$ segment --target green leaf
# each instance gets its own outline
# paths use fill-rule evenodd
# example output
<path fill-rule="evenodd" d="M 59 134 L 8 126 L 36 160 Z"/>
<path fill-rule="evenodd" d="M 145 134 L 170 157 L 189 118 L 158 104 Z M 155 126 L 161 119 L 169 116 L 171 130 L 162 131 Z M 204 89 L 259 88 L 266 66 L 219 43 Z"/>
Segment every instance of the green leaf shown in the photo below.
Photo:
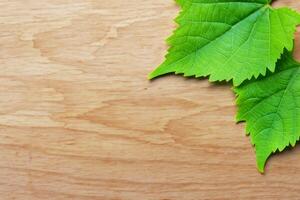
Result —
<path fill-rule="evenodd" d="M 299 139 L 300 135 L 300 64 L 293 60 L 291 53 L 285 53 L 282 58 L 277 64 L 277 68 L 276 72 L 265 77 L 263 77 L 257 80 L 253 80 L 243 84 L 234 90 L 238 95 L 237 102 L 238 108 L 237 121 L 246 121 L 246 130 L 249 135 L 250 132 L 251 141 L 256 150 L 257 164 L 259 171 L 263 172 L 266 161 L 270 155 L 278 150 L 283 151 L 286 147 L 290 145 L 294 146 Z"/>
<path fill-rule="evenodd" d="M 285 48 L 291 51 L 293 47 L 293 41 L 295 28 L 300 22 L 300 15 L 294 11 L 288 8 L 283 8 L 275 9 L 270 6 L 270 0 L 176 0 L 183 9 L 176 21 L 180 25 L 174 33 L 167 41 L 170 46 L 166 59 L 158 68 L 149 75 L 149 79 L 165 74 L 173 72 L 187 76 L 192 76 L 201 77 L 210 76 L 210 81 L 232 80 L 235 86 L 241 84 L 244 80 L 259 76 L 260 74 L 265 75 L 267 70 L 274 71 L 276 62 Z"/>

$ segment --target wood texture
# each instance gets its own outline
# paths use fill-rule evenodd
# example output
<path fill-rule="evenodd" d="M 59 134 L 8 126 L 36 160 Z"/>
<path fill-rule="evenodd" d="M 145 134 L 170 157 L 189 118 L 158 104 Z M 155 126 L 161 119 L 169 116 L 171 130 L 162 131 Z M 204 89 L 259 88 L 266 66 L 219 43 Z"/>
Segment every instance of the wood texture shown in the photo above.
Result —
<path fill-rule="evenodd" d="M 234 97 L 229 86 L 220 86 L 208 84 L 206 80 L 185 79 L 179 76 L 170 76 L 150 82 L 146 79 L 147 74 L 162 61 L 167 48 L 163 40 L 171 33 L 175 26 L 172 20 L 177 14 L 179 9 L 172 0 L 130 0 L 126 1 L 118 0 L 0 0 L 0 67 L 0 199 L 7 200 L 74 200 L 194 200 L 211 199 L 216 200 L 231 199 L 299 199 L 300 179 L 300 146 L 274 156 L 268 162 L 265 175 L 259 174 L 256 168 L 254 151 L 245 135 L 243 124 L 236 125 L 234 121 L 235 110 Z M 296 0 L 278 0 L 276 4 L 292 6 L 300 11 L 300 3 Z M 296 55 L 300 60 L 300 37 L 298 38 Z"/>

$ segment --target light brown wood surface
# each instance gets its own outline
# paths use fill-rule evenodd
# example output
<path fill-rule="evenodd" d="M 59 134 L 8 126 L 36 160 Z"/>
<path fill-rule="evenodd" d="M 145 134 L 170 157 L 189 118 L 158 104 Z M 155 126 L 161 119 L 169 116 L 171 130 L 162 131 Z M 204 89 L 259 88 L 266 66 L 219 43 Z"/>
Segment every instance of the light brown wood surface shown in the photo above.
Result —
<path fill-rule="evenodd" d="M 244 132 L 244 124 L 236 125 L 234 121 L 235 111 L 234 96 L 229 86 L 209 85 L 206 80 L 185 79 L 179 76 L 169 76 L 150 82 L 146 78 L 148 73 L 162 61 L 167 48 L 164 40 L 176 26 L 172 20 L 177 14 L 179 9 L 172 0 L 71 0 L 0 0 L 0 129 L 0 200 L 186 200 L 261 199 L 300 200 L 300 147 L 271 157 L 267 165 L 265 174 L 261 175 L 256 168 L 254 150 Z M 277 0 L 278 4 L 293 6 L 300 11 L 300 3 L 296 0 Z M 297 49 L 300 49 L 300 41 L 297 39 Z M 297 50 L 296 56 L 300 59 L 300 51 Z"/>

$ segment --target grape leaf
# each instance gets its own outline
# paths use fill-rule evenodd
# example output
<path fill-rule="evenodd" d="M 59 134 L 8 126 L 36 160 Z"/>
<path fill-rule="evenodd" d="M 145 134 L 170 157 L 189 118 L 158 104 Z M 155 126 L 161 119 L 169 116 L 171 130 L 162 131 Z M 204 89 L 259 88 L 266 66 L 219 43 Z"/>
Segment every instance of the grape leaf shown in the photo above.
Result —
<path fill-rule="evenodd" d="M 149 80 L 164 74 L 173 72 L 187 76 L 192 76 L 201 77 L 210 76 L 210 81 L 233 80 L 233 84 L 237 86 L 247 79 L 251 79 L 253 76 L 257 78 L 260 74 L 265 75 L 267 69 L 273 72 L 277 61 L 285 48 L 291 51 L 293 47 L 293 41 L 295 28 L 300 22 L 300 15 L 296 12 L 288 8 L 273 9 L 270 5 L 271 0 L 176 0 L 183 10 L 175 21 L 180 25 L 171 37 L 167 41 L 170 46 L 166 59 L 160 66 L 149 75 Z"/>
<path fill-rule="evenodd" d="M 259 171 L 263 172 L 266 161 L 270 155 L 278 150 L 283 151 L 286 147 L 290 145 L 294 146 L 299 139 L 300 135 L 300 64 L 293 60 L 291 53 L 285 53 L 280 61 L 278 60 L 276 72 L 260 79 L 243 83 L 240 87 L 236 88 L 238 110 L 237 121 L 246 121 L 246 130 L 247 134 L 250 134 L 252 144 L 255 145 L 257 164 Z"/>

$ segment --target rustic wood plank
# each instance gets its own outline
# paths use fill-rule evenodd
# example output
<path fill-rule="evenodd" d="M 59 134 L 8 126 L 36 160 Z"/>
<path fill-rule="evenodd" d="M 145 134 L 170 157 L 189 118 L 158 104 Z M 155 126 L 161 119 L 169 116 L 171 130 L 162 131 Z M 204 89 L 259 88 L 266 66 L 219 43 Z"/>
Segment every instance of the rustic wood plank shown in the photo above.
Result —
<path fill-rule="evenodd" d="M 248 199 L 299 199 L 300 172 L 300 147 L 272 157 L 268 163 L 265 176 L 256 171 L 254 151 L 244 133 L 244 124 L 235 125 L 234 120 L 235 111 L 234 96 L 229 86 L 220 86 L 208 84 L 206 80 L 187 79 L 177 76 L 170 76 L 150 82 L 146 78 L 147 74 L 162 61 L 167 48 L 163 41 L 171 33 L 175 26 L 172 20 L 177 14 L 179 9 L 172 0 L 123 1 L 119 0 L 102 1 L 90 0 L 25 0 L 0 1 L 0 63 L 1 67 L 0 82 L 0 199 L 43 200 L 49 199 L 62 200 L 72 199 L 81 200 L 151 200 Z M 275 3 L 292 6 L 300 11 L 300 3 L 296 0 L 280 0 Z M 300 59 L 300 40 L 297 40 L 297 50 L 296 57 Z"/>

